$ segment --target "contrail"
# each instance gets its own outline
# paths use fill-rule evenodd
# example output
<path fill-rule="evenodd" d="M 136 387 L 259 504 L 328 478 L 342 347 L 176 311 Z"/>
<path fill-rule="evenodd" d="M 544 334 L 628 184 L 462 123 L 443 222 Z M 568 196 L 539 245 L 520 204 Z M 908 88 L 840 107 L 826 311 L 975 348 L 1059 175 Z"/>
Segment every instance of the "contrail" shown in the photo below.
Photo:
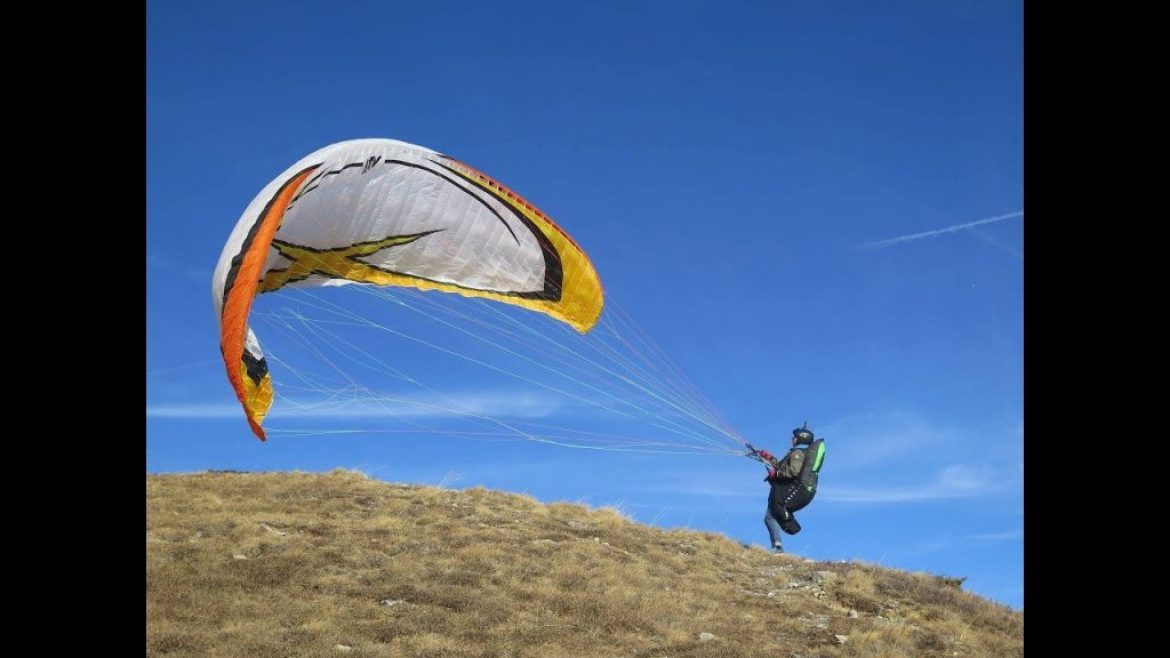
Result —
<path fill-rule="evenodd" d="M 1007 214 L 978 220 L 950 227 L 888 239 L 860 245 L 857 247 L 863 249 L 883 247 L 922 238 L 930 237 L 947 233 L 952 233 L 982 225 L 996 222 L 1025 215 L 1023 211 L 1018 211 Z"/>

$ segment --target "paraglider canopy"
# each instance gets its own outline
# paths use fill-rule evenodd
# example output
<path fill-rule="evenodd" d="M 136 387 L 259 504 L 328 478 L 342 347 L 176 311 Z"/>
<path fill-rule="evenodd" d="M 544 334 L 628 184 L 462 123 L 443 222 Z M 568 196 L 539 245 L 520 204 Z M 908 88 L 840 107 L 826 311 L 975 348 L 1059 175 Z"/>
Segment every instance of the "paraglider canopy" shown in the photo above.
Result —
<path fill-rule="evenodd" d="M 220 326 L 220 346 L 229 379 L 254 433 L 264 441 L 262 422 L 273 402 L 273 388 L 266 361 L 248 320 L 255 296 L 294 287 L 316 287 L 355 284 L 409 287 L 488 299 L 537 311 L 587 333 L 599 319 L 604 301 L 598 274 L 581 248 L 544 213 L 493 179 L 459 161 L 425 147 L 387 139 L 363 139 L 332 144 L 301 159 L 265 186 L 244 211 L 224 246 L 212 280 L 213 301 Z"/>

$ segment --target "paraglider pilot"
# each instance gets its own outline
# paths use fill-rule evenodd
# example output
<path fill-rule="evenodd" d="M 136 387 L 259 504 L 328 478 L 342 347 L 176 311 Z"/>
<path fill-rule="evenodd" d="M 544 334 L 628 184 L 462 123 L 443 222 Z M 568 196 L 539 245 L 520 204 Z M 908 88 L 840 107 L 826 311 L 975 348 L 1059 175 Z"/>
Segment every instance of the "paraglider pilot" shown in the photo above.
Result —
<path fill-rule="evenodd" d="M 778 553 L 783 552 L 780 532 L 795 535 L 801 528 L 793 513 L 807 506 L 815 496 L 819 472 L 824 456 L 824 440 L 815 438 L 814 433 L 807 429 L 807 421 L 804 426 L 792 431 L 792 449 L 782 458 L 777 458 L 766 450 L 757 450 L 748 445 L 751 450 L 748 456 L 761 461 L 768 469 L 765 481 L 771 484 L 765 521 L 773 550 Z"/>

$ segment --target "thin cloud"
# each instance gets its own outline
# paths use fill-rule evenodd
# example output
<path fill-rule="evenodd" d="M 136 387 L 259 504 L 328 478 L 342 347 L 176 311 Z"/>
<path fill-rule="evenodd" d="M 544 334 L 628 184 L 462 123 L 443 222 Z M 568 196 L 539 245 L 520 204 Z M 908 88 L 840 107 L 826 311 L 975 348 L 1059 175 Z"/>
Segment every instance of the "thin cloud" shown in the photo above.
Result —
<path fill-rule="evenodd" d="M 556 414 L 564 406 L 557 400 L 525 393 L 470 393 L 444 396 L 387 398 L 383 400 L 338 400 L 314 401 L 283 398 L 277 401 L 267 418 L 274 420 L 285 418 L 316 419 L 401 418 L 408 419 L 445 418 L 485 416 L 501 418 L 542 418 Z M 157 418 L 214 419 L 240 417 L 242 410 L 238 403 L 171 403 L 148 405 L 147 416 Z"/>
<path fill-rule="evenodd" d="M 1013 530 L 996 533 L 990 533 L 967 535 L 966 539 L 986 542 L 1005 541 L 1022 538 L 1023 534 L 1022 530 Z"/>
<path fill-rule="evenodd" d="M 988 235 L 982 231 L 974 230 L 972 234 L 987 243 L 1007 253 L 1020 260 L 1024 260 L 1022 252 L 1007 244 Z"/>
<path fill-rule="evenodd" d="M 960 427 L 934 420 L 921 413 L 896 409 L 882 412 L 861 413 L 833 420 L 817 427 L 817 434 L 827 439 L 833 474 L 886 471 L 893 467 L 905 468 L 912 464 L 928 468 L 948 461 L 963 462 L 975 461 L 970 446 L 978 444 L 981 456 L 991 462 L 1006 461 L 1018 462 L 1023 443 L 1023 426 L 1017 417 L 975 426 Z"/>
<path fill-rule="evenodd" d="M 998 423 L 985 430 L 978 428 L 952 428 L 929 420 L 921 414 L 899 410 L 861 414 L 831 420 L 815 427 L 817 434 L 828 438 L 830 464 L 822 476 L 818 500 L 860 504 L 898 504 L 990 496 L 1021 491 L 1023 470 L 1017 454 L 1022 440 L 1022 424 L 1017 420 Z M 746 474 L 741 465 L 730 463 L 704 465 L 701 469 L 673 468 L 669 480 L 656 478 L 638 483 L 638 492 L 729 502 L 755 499 L 764 494 L 750 482 L 763 476 L 763 470 Z M 979 455 L 969 455 L 973 443 L 980 445 Z M 1008 441 L 1011 449 L 998 447 Z"/>
<path fill-rule="evenodd" d="M 200 367 L 206 367 L 212 364 L 223 364 L 223 359 L 207 359 L 180 365 L 154 369 L 146 371 L 146 375 L 149 376 L 179 371 Z"/>
<path fill-rule="evenodd" d="M 937 486 L 932 485 L 919 488 L 899 489 L 860 489 L 832 488 L 819 493 L 818 498 L 824 502 L 862 504 L 879 504 L 924 502 L 976 496 L 981 492 L 947 490 Z"/>
<path fill-rule="evenodd" d="M 1012 487 L 1015 480 L 992 468 L 958 465 L 952 465 L 941 470 L 932 482 L 910 487 L 841 487 L 825 484 L 823 480 L 816 500 L 835 503 L 878 504 L 909 503 L 975 497 L 998 494 Z M 761 496 L 760 490 L 746 486 L 712 484 L 696 481 L 688 485 L 671 484 L 640 486 L 638 491 L 705 498 L 732 499 L 757 498 Z"/>
<path fill-rule="evenodd" d="M 762 490 L 765 497 L 768 489 L 741 487 L 722 487 L 702 485 L 687 486 L 667 485 L 647 485 L 637 487 L 636 490 L 642 492 L 694 496 L 702 498 L 759 498 Z"/>
<path fill-rule="evenodd" d="M 956 465 L 947 467 L 941 471 L 933 482 L 913 487 L 884 487 L 856 488 L 822 487 L 818 494 L 818 499 L 824 502 L 862 504 L 881 504 L 922 502 L 993 495 L 1013 488 L 1012 480 L 989 468 Z"/>
<path fill-rule="evenodd" d="M 146 417 L 165 418 L 206 419 L 237 417 L 242 413 L 240 405 L 218 404 L 156 404 L 147 406 Z"/>
<path fill-rule="evenodd" d="M 169 255 L 161 255 L 157 253 L 146 254 L 146 263 L 147 269 L 160 273 L 175 274 L 193 280 L 210 280 L 212 269 L 208 266 L 196 266 L 185 263 Z"/>
<path fill-rule="evenodd" d="M 853 415 L 830 422 L 817 429 L 817 434 L 826 437 L 836 473 L 860 470 L 870 470 L 883 464 L 903 462 L 908 455 L 922 454 L 925 450 L 957 442 L 961 440 L 955 431 L 941 426 L 915 413 L 895 410 L 885 412 Z"/>
<path fill-rule="evenodd" d="M 991 217 L 940 229 L 902 236 L 859 245 L 858 249 L 874 249 L 886 247 L 914 240 L 967 230 L 979 226 L 1023 216 L 1024 211 L 1017 211 L 1008 214 Z"/>

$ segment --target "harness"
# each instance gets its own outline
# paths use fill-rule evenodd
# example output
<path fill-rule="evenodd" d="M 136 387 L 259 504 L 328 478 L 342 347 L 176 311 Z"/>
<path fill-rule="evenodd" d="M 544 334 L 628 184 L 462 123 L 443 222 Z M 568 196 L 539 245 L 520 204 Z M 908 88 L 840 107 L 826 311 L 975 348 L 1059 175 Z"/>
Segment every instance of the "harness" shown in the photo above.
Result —
<path fill-rule="evenodd" d="M 805 450 L 805 458 L 801 470 L 796 479 L 807 489 L 810 494 L 815 494 L 819 477 L 819 471 L 823 463 L 825 452 L 824 439 L 817 439 Z"/>

